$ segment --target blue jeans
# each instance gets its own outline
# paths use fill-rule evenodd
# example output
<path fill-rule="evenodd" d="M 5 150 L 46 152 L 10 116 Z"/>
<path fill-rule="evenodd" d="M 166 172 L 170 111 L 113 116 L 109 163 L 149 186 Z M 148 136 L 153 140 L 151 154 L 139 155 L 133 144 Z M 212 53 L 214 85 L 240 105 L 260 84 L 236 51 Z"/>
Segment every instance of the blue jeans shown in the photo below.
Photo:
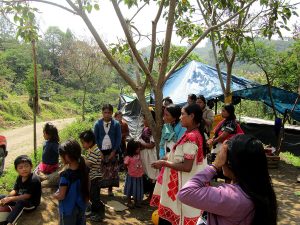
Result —
<path fill-rule="evenodd" d="M 71 215 L 66 215 L 60 214 L 60 225 L 86 225 L 85 211 L 80 210 L 80 208 L 76 207 L 73 210 Z"/>

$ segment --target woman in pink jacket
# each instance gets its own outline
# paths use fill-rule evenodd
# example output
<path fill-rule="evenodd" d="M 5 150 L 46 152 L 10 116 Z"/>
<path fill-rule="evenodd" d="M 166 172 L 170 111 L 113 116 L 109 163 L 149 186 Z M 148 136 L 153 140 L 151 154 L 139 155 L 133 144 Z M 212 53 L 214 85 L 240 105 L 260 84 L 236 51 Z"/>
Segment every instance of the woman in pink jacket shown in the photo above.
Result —
<path fill-rule="evenodd" d="M 202 171 L 197 174 L 183 186 L 178 195 L 179 200 L 188 205 L 205 211 L 206 218 L 203 216 L 199 219 L 198 224 L 218 225 L 276 225 L 277 217 L 277 205 L 276 198 L 269 175 L 267 166 L 267 162 L 262 143 L 257 139 L 251 136 L 245 135 L 237 135 L 224 144 L 214 163 L 208 166 Z M 232 184 L 223 184 L 217 187 L 207 185 L 215 175 L 222 168 L 224 175 L 232 179 Z"/>

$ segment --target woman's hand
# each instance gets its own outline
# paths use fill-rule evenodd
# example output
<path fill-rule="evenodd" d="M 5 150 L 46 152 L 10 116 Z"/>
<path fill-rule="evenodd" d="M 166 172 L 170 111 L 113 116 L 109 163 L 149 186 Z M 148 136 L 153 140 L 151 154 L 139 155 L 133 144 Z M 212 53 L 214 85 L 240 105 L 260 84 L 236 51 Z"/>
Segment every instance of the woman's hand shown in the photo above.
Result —
<path fill-rule="evenodd" d="M 221 167 L 223 166 L 227 163 L 227 159 L 228 145 L 224 142 L 220 151 L 217 155 L 215 161 L 214 160 L 213 165 L 219 169 L 223 168 Z"/>
<path fill-rule="evenodd" d="M 115 158 L 116 152 L 114 149 L 110 154 L 108 158 L 109 161 L 113 160 Z"/>
<path fill-rule="evenodd" d="M 166 165 L 166 161 L 164 160 L 159 160 L 157 161 L 152 163 L 151 166 L 156 169 L 160 169 L 164 166 Z"/>

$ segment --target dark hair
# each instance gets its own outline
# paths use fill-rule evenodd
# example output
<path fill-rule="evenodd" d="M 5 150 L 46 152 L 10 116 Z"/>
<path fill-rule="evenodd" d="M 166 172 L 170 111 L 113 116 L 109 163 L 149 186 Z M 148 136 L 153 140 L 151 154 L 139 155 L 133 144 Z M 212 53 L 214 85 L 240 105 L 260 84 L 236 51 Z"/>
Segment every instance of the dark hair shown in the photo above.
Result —
<path fill-rule="evenodd" d="M 206 106 L 207 101 L 206 103 L 206 98 L 202 95 L 198 95 L 197 99 L 199 99 L 203 101 Z"/>
<path fill-rule="evenodd" d="M 165 97 L 162 101 L 164 104 L 164 102 L 168 102 L 169 104 L 173 104 L 173 103 L 172 99 L 168 96 L 169 97 Z"/>
<path fill-rule="evenodd" d="M 271 179 L 269 175 L 267 164 L 267 160 L 262 143 L 255 137 L 248 135 L 237 135 L 228 141 L 228 163 L 232 170 L 239 185 L 246 194 L 250 197 L 254 204 L 255 208 L 255 212 L 252 225 L 258 225 L 262 224 L 267 225 L 276 225 L 277 219 L 277 205 L 276 196 L 272 186 Z"/>
<path fill-rule="evenodd" d="M 180 121 L 181 111 L 181 107 L 177 105 L 172 104 L 167 106 L 166 107 L 165 109 L 170 113 L 173 118 L 175 118 L 175 122 L 176 124 Z"/>
<path fill-rule="evenodd" d="M 110 104 L 104 104 L 102 107 L 102 111 L 107 110 L 111 111 L 112 113 L 113 111 L 113 106 Z"/>
<path fill-rule="evenodd" d="M 229 113 L 229 117 L 225 119 L 230 120 L 235 120 L 236 118 L 235 113 L 235 109 L 233 104 L 229 103 L 225 104 L 221 107 L 224 109 Z"/>
<path fill-rule="evenodd" d="M 59 147 L 59 155 L 64 158 L 67 155 L 71 160 L 76 161 L 79 163 L 79 167 L 81 184 L 81 193 L 85 200 L 89 200 L 89 184 L 88 171 L 85 162 L 84 158 L 81 155 L 81 148 L 79 144 L 76 140 L 67 140 L 66 142 L 62 143 Z"/>
<path fill-rule="evenodd" d="M 203 148 L 203 150 L 204 158 L 208 152 L 208 147 L 206 143 L 206 139 L 204 133 L 204 124 L 205 124 L 202 117 L 203 115 L 202 111 L 199 105 L 197 104 L 190 104 L 192 105 L 186 104 L 183 108 L 184 110 L 188 115 L 193 114 L 194 114 L 194 118 L 193 119 L 195 123 L 195 124 L 199 124 L 199 126 L 198 128 L 203 140 L 203 144 L 202 142 Z"/>
<path fill-rule="evenodd" d="M 215 104 L 213 99 L 211 99 L 207 101 L 207 105 L 211 110 L 213 108 Z"/>
<path fill-rule="evenodd" d="M 139 142 L 134 140 L 135 139 L 130 139 L 127 144 L 127 149 L 126 147 L 127 155 L 131 157 L 135 155 L 136 155 L 136 151 L 139 147 L 140 149 L 140 144 Z"/>
<path fill-rule="evenodd" d="M 43 131 L 44 132 L 49 136 L 49 140 L 52 141 L 59 142 L 58 130 L 57 129 L 53 124 L 49 122 L 50 123 L 46 123 L 44 126 Z"/>
<path fill-rule="evenodd" d="M 17 157 L 14 161 L 14 166 L 16 170 L 17 168 L 17 166 L 22 163 L 29 163 L 31 167 L 32 165 L 32 160 L 26 155 L 21 155 Z"/>
<path fill-rule="evenodd" d="M 188 97 L 189 98 L 193 101 L 196 102 L 197 98 L 198 97 L 194 94 L 189 94 Z"/>
<path fill-rule="evenodd" d="M 118 116 L 119 115 L 123 115 L 122 111 L 117 111 L 116 113 L 115 111 L 114 117 Z"/>
<path fill-rule="evenodd" d="M 92 143 L 94 146 L 96 142 L 94 132 L 91 130 L 87 130 L 83 132 L 79 135 L 79 139 L 83 141 L 88 143 L 92 142 Z"/>

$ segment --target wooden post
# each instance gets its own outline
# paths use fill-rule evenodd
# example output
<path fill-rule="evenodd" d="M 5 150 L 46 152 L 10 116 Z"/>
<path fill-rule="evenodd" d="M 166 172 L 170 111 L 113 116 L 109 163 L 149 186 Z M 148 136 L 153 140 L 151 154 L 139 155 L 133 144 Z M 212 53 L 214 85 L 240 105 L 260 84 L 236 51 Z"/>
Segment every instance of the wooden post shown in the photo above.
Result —
<path fill-rule="evenodd" d="M 38 89 L 37 72 L 37 68 L 36 51 L 35 40 L 32 40 L 31 45 L 32 43 L 32 53 L 34 69 L 34 94 L 33 111 L 33 121 L 34 125 L 33 129 L 34 135 L 34 159 L 36 163 L 37 161 L 37 146 L 36 129 L 36 117 L 38 113 L 39 109 L 38 105 Z"/>

